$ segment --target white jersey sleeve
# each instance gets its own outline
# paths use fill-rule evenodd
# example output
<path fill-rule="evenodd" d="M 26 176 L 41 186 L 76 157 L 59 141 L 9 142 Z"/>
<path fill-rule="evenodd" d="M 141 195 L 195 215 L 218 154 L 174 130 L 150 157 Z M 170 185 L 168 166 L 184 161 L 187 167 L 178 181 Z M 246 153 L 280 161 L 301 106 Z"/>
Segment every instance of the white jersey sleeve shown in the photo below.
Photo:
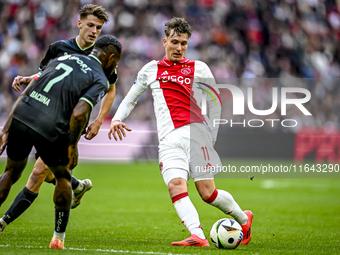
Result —
<path fill-rule="evenodd" d="M 147 89 L 149 85 L 147 81 L 148 79 L 146 72 L 147 69 L 152 62 L 151 62 L 147 64 L 138 72 L 135 82 L 119 106 L 113 118 L 112 117 L 112 122 L 116 120 L 118 120 L 122 121 L 129 116 L 129 115 L 132 111 L 136 105 L 139 98 Z"/>

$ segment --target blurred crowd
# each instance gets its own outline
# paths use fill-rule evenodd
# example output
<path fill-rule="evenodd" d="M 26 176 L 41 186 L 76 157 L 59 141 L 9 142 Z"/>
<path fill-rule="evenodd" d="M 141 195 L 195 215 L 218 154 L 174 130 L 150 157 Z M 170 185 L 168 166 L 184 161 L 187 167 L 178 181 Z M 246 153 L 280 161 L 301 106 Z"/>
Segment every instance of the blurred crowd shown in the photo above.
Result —
<path fill-rule="evenodd" d="M 0 119 L 6 118 L 18 94 L 11 87 L 12 79 L 18 75 L 30 75 L 37 72 L 39 64 L 47 50 L 49 44 L 57 40 L 74 38 L 78 33 L 77 21 L 79 18 L 78 11 L 81 5 L 89 3 L 101 5 L 109 12 L 109 22 L 104 25 L 102 34 L 114 34 L 123 44 L 123 56 L 118 69 L 117 97 L 107 119 L 111 118 L 120 102 L 133 83 L 140 68 L 150 60 L 161 59 L 164 55 L 162 40 L 164 36 L 164 23 L 174 16 L 185 17 L 194 29 L 186 56 L 190 59 L 202 60 L 208 64 L 216 78 L 217 82 L 235 80 L 244 91 L 250 86 L 254 86 L 254 108 L 270 109 L 272 97 L 272 86 L 259 82 L 253 83 L 254 79 L 272 78 L 280 81 L 272 83 L 276 86 L 285 86 L 284 82 L 296 77 L 305 81 L 298 85 L 311 90 L 312 98 L 307 106 L 314 117 L 304 122 L 302 112 L 297 109 L 290 110 L 284 119 L 300 116 L 304 125 L 310 125 L 320 128 L 327 125 L 339 128 L 340 102 L 338 79 L 340 75 L 340 2 L 335 0 L 167 0 L 80 0 L 76 1 L 60 0 L 0 0 Z M 139 99 L 138 105 L 131 115 L 134 120 L 147 121 L 154 118 L 150 90 Z M 282 119 L 279 106 L 274 115 Z M 227 100 L 231 97 L 222 95 L 222 99 Z"/>

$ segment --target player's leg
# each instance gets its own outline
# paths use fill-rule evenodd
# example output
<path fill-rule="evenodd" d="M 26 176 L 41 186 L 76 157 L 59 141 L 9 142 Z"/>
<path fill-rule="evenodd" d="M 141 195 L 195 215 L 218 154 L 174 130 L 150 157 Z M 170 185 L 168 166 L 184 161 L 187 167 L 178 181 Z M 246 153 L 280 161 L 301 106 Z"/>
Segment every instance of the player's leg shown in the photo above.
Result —
<path fill-rule="evenodd" d="M 8 157 L 5 171 L 0 177 L 0 205 L 4 202 L 8 195 L 12 185 L 20 178 L 21 174 L 25 167 L 27 163 L 27 157 L 23 160 L 18 161 L 14 161 L 12 160 Z M 7 222 L 3 219 L 1 217 L 0 222 L 0 235 L 7 225 Z"/>
<path fill-rule="evenodd" d="M 42 184 L 46 179 L 47 178 L 51 179 L 55 177 L 48 167 L 42 160 L 40 157 L 36 160 L 36 161 L 32 172 L 30 176 L 26 185 L 26 186 L 31 192 L 38 193 Z"/>
<path fill-rule="evenodd" d="M 9 129 L 7 149 L 7 162 L 4 173 L 0 175 L 0 207 L 7 197 L 11 187 L 20 177 L 27 163 L 28 156 L 33 145 L 30 137 L 26 134 L 28 127 L 16 120 L 14 118 Z"/>
<path fill-rule="evenodd" d="M 0 175 L 0 207 L 2 204 L 6 199 L 8 195 L 12 185 L 19 179 L 27 163 L 27 158 L 24 159 L 19 161 L 15 161 L 7 157 L 7 162 L 4 173 Z"/>
<path fill-rule="evenodd" d="M 223 190 L 217 190 L 215 187 L 214 180 L 207 179 L 209 180 L 199 180 L 195 182 L 196 187 L 200 195 L 205 202 L 216 207 L 228 215 L 231 215 L 240 225 L 244 225 L 247 221 L 248 217 L 241 209 L 234 199 L 231 194 Z"/>
<path fill-rule="evenodd" d="M 223 190 L 218 190 L 215 188 L 214 175 L 222 166 L 220 159 L 212 144 L 212 140 L 211 133 L 201 124 L 194 124 L 191 128 L 192 133 L 191 146 L 191 154 L 190 156 L 191 160 L 190 165 L 191 175 L 194 179 L 197 190 L 204 201 L 211 205 L 216 207 L 226 214 L 231 216 L 242 226 L 244 238 L 241 244 L 247 244 L 251 238 L 251 226 L 253 215 L 249 210 L 244 212 L 236 202 L 231 194 Z M 198 139 L 195 137 L 201 137 Z"/>
<path fill-rule="evenodd" d="M 63 249 L 64 247 L 64 243 L 66 228 L 68 223 L 69 215 L 72 199 L 71 176 L 71 171 L 68 170 L 67 165 L 55 167 L 50 167 L 56 178 L 56 182 L 53 201 L 55 205 L 55 230 L 50 244 L 50 248 Z"/>
<path fill-rule="evenodd" d="M 179 242 L 173 242 L 172 245 L 195 246 L 209 246 L 209 244 L 205 237 L 200 223 L 198 214 L 188 195 L 187 188 L 187 181 L 189 177 L 189 171 L 188 153 L 182 150 L 180 143 L 184 141 L 185 139 L 181 139 L 181 132 L 174 130 L 160 141 L 159 152 L 159 156 L 161 172 L 165 183 L 166 184 L 175 209 L 181 221 L 192 235 L 189 238 Z M 186 140 L 189 139 L 188 128 L 183 127 L 184 131 L 186 131 Z"/>
<path fill-rule="evenodd" d="M 65 233 L 68 222 L 71 203 L 72 199 L 71 178 L 71 172 L 68 168 L 69 159 L 68 156 L 68 151 L 69 137 L 60 135 L 53 143 L 39 134 L 35 134 L 35 141 L 34 145 L 43 161 L 53 173 L 56 179 L 54 195 L 53 199 L 55 206 L 55 229 L 53 237 L 50 244 L 50 248 L 60 249 L 64 249 L 64 243 Z"/>
<path fill-rule="evenodd" d="M 7 162 L 6 166 L 5 171 L 0 177 L 0 205 L 4 202 L 7 197 L 12 185 L 19 179 L 27 163 L 28 156 L 30 152 L 33 145 L 31 138 L 27 133 L 27 126 L 24 125 L 17 120 L 13 120 L 11 126 L 9 130 L 8 142 L 7 147 Z M 6 226 L 6 222 L 1 219 L 0 222 L 0 234 Z"/>
<path fill-rule="evenodd" d="M 200 222 L 198 213 L 196 209 L 190 199 L 188 195 L 187 188 L 188 172 L 185 170 L 167 169 L 163 174 L 164 181 L 167 183 L 168 189 L 172 202 L 177 214 L 181 221 L 191 234 L 190 237 L 182 241 L 176 242 L 172 242 L 171 245 L 180 246 L 210 246 L 202 230 Z M 176 176 L 176 178 L 171 178 Z M 172 179 L 169 181 L 167 180 Z"/>
<path fill-rule="evenodd" d="M 231 216 L 241 225 L 243 232 L 244 236 L 241 244 L 248 244 L 251 238 L 251 227 L 253 218 L 253 214 L 250 210 L 243 211 L 240 207 L 236 202 L 231 194 L 226 191 L 222 190 L 215 189 L 214 180 L 199 180 L 195 182 L 195 184 L 197 189 L 200 195 L 205 202 L 219 209 L 227 215 Z"/>
<path fill-rule="evenodd" d="M 36 161 L 32 172 L 25 187 L 20 191 L 9 208 L 1 219 L 6 223 L 6 226 L 12 222 L 20 216 L 24 212 L 25 212 L 34 201 L 38 195 L 39 190 L 44 180 L 50 173 L 54 176 L 49 169 L 39 157 Z"/>
<path fill-rule="evenodd" d="M 32 192 L 38 194 L 41 185 L 44 181 L 55 185 L 56 181 L 54 174 L 50 170 L 46 164 L 42 161 L 40 157 L 36 155 L 37 160 L 33 170 L 26 185 L 27 189 Z M 81 200 L 85 193 L 90 190 L 93 186 L 91 180 L 87 179 L 83 180 L 79 180 L 72 175 L 72 189 L 74 192 L 71 209 L 73 209 L 80 205 Z"/>

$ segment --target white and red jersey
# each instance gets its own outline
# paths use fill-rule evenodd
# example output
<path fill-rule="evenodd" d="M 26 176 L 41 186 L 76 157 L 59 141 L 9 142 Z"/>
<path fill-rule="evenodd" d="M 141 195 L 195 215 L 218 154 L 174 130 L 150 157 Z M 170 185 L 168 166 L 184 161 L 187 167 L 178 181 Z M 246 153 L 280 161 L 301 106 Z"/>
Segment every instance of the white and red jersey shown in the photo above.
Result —
<path fill-rule="evenodd" d="M 186 58 L 176 63 L 172 62 L 164 57 L 162 61 L 158 61 L 154 60 L 145 65 L 139 72 L 135 82 L 126 96 L 120 105 L 112 121 L 117 120 L 123 121 L 131 112 L 135 106 L 139 97 L 145 92 L 148 87 L 152 88 L 152 93 L 154 101 L 154 109 L 157 121 L 158 135 L 159 140 L 176 128 L 178 128 L 191 123 L 206 122 L 210 127 L 213 132 L 213 140 L 216 141 L 217 131 L 218 128 L 213 128 L 210 122 L 202 115 L 200 106 L 201 102 L 202 90 L 197 88 L 201 85 L 195 82 L 196 80 L 207 84 L 211 88 L 215 87 L 214 77 L 207 65 L 203 62 L 190 60 Z M 210 110 L 215 107 L 209 107 L 209 117 L 219 118 L 220 112 L 220 106 L 213 111 Z M 207 96 L 207 102 L 211 104 L 211 98 Z"/>

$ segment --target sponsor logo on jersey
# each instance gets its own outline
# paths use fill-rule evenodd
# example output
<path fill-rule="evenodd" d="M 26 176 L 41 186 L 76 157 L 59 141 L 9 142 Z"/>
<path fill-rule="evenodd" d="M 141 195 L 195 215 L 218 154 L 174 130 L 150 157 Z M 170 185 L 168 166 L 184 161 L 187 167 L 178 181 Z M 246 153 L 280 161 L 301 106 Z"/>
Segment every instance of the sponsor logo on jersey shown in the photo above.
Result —
<path fill-rule="evenodd" d="M 160 80 L 163 82 L 173 82 L 183 84 L 183 83 L 187 84 L 191 84 L 191 80 L 193 80 L 187 77 L 185 78 L 182 76 L 170 75 L 168 76 L 160 77 Z"/>
<path fill-rule="evenodd" d="M 42 103 L 47 106 L 48 106 L 50 102 L 50 98 L 47 97 L 35 91 L 32 91 L 32 94 L 31 92 L 30 97 Z"/>
<path fill-rule="evenodd" d="M 169 72 L 165 71 L 160 75 L 168 75 L 168 73 Z"/>
<path fill-rule="evenodd" d="M 70 55 L 66 55 L 68 54 L 65 55 L 58 58 L 58 61 L 63 61 L 70 58 L 72 56 Z"/>
<path fill-rule="evenodd" d="M 59 61 L 63 61 L 68 59 L 71 60 L 75 60 L 80 67 L 81 67 L 81 71 L 85 73 L 87 73 L 87 71 L 91 71 L 93 70 L 89 67 L 78 57 L 70 55 L 64 55 L 66 56 L 62 56 L 58 58 Z"/>
<path fill-rule="evenodd" d="M 97 103 L 104 97 L 105 93 L 103 90 L 99 95 L 97 99 Z"/>

